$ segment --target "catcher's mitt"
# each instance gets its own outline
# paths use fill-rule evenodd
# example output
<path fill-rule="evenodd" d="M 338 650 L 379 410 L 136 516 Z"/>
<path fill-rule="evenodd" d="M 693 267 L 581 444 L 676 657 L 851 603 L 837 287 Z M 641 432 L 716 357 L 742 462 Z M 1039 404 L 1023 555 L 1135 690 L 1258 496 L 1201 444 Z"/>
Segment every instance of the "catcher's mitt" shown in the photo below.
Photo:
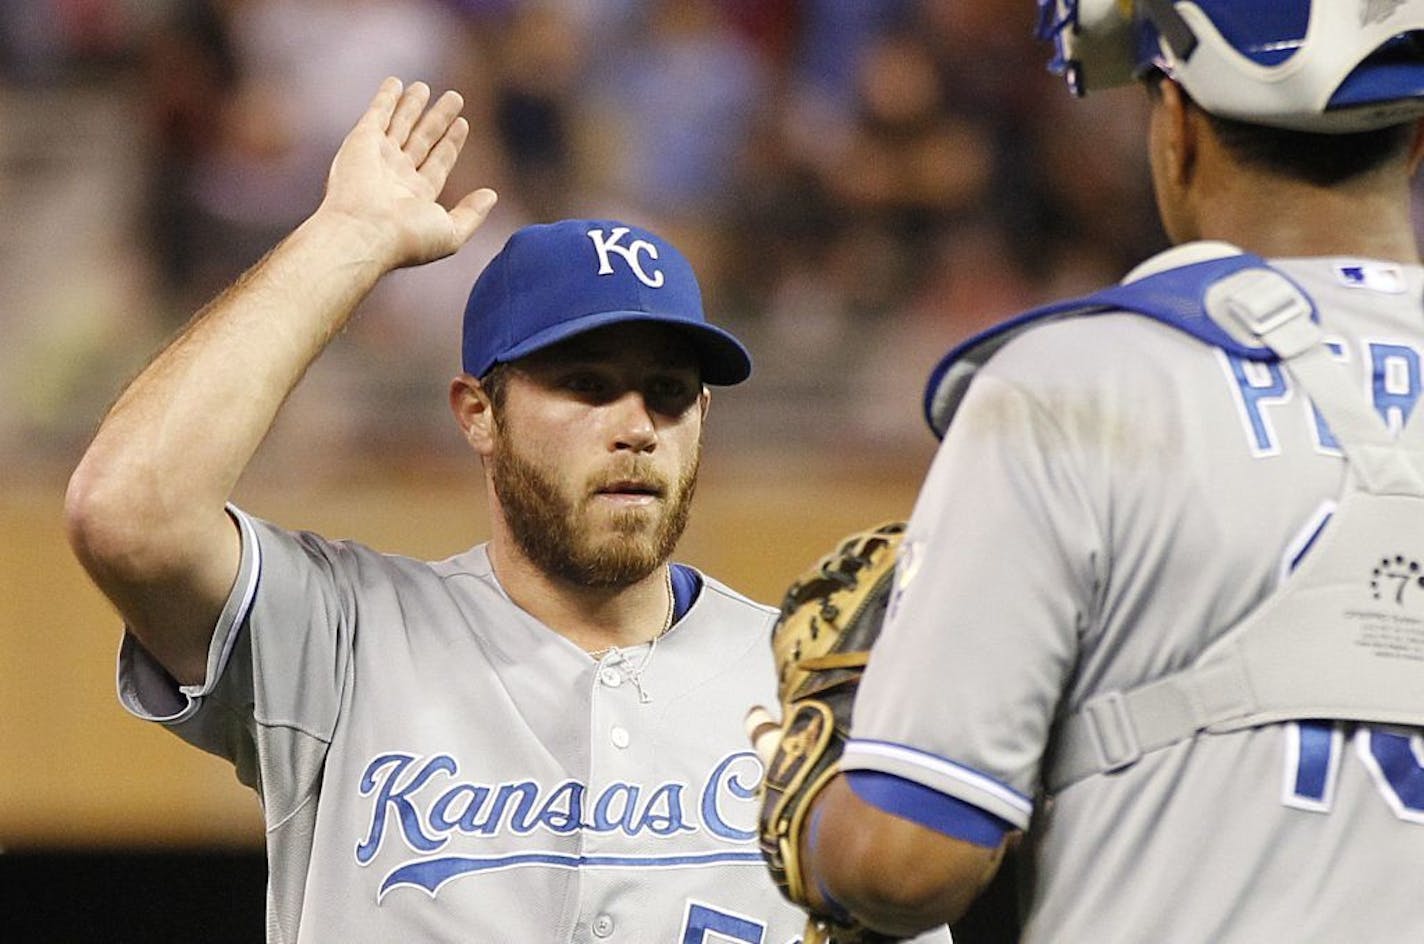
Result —
<path fill-rule="evenodd" d="M 906 525 L 892 521 L 852 535 L 793 582 L 787 592 L 772 632 L 773 653 L 778 670 L 781 709 L 780 740 L 768 762 L 762 786 L 759 837 L 761 851 L 775 882 L 790 902 L 809 907 L 799 851 L 807 813 L 816 795 L 834 775 L 849 731 L 853 700 L 874 640 L 878 637 L 891 595 L 896 555 Z M 846 915 L 813 915 L 806 934 L 807 943 L 828 937 L 837 942 L 875 942 L 894 940 L 846 921 Z"/>

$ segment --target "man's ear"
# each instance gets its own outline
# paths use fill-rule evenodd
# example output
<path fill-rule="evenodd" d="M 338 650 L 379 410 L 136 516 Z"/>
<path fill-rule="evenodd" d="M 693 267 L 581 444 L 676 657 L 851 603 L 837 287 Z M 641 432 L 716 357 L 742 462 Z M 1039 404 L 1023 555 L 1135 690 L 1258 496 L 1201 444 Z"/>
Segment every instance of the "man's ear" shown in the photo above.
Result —
<path fill-rule="evenodd" d="M 487 392 L 476 377 L 462 373 L 451 381 L 449 395 L 451 409 L 465 437 L 477 454 L 487 456 L 493 451 L 495 439 L 495 425 L 494 408 Z"/>
<path fill-rule="evenodd" d="M 1410 177 L 1414 176 L 1424 158 L 1424 117 L 1415 121 L 1413 129 L 1413 136 L 1410 147 L 1408 169 Z"/>
<path fill-rule="evenodd" d="M 1192 106 L 1190 101 L 1177 83 L 1169 78 L 1161 81 L 1161 92 L 1167 119 L 1168 149 L 1169 166 L 1174 185 L 1184 187 L 1190 184 L 1196 171 L 1199 124 L 1203 118 Z"/>
<path fill-rule="evenodd" d="M 711 391 L 709 387 L 703 384 L 699 398 L 699 407 L 702 421 L 705 422 L 710 404 L 711 396 Z"/>

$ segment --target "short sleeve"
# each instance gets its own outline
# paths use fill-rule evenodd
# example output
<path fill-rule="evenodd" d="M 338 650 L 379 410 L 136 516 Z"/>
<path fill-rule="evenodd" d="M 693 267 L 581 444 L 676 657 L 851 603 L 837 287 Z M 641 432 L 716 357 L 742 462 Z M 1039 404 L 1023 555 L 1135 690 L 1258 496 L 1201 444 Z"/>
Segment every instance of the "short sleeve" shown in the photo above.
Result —
<path fill-rule="evenodd" d="M 241 551 L 238 574 L 214 628 L 209 647 L 204 681 L 195 685 L 181 685 L 151 656 L 134 635 L 125 628 L 119 654 L 118 687 L 120 702 L 130 712 L 141 719 L 172 725 L 188 720 L 198 711 L 204 697 L 209 695 L 223 678 L 252 603 L 260 567 L 260 550 L 251 519 L 230 505 L 228 511 L 239 526 Z"/>
<path fill-rule="evenodd" d="M 986 372 L 976 379 L 935 459 L 914 509 L 897 569 L 895 597 L 857 698 L 844 767 L 889 773 L 969 803 L 1021 828 L 1028 824 L 1044 751 L 1061 694 L 1074 666 L 1080 634 L 1091 619 L 1103 543 L 1082 474 L 1083 456 L 1052 412 L 1013 382 Z"/>
<path fill-rule="evenodd" d="M 179 686 L 128 632 L 120 648 L 118 679 L 120 701 L 133 715 L 164 724 L 189 743 L 234 762 L 241 780 L 269 795 L 302 791 L 300 785 L 272 783 L 272 778 L 287 776 L 289 766 L 264 764 L 260 758 L 278 743 L 267 734 L 276 729 L 302 742 L 301 753 L 309 756 L 313 745 L 328 744 L 338 716 L 351 658 L 355 561 L 350 546 L 302 532 L 290 532 L 230 507 L 242 535 L 242 552 L 238 576 L 212 635 L 206 677 L 199 685 Z"/>

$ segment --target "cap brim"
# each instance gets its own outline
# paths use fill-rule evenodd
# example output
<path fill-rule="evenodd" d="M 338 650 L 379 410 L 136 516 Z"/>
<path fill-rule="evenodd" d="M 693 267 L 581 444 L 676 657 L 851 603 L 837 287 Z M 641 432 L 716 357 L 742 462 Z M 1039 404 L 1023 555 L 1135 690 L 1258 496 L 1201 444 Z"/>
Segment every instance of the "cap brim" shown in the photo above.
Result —
<path fill-rule="evenodd" d="M 564 322 L 533 335 L 501 354 L 497 362 L 514 361 L 580 334 L 609 325 L 638 322 L 664 325 L 683 332 L 697 350 L 703 383 L 728 387 L 745 381 L 751 375 L 751 358 L 744 346 L 731 333 L 711 324 L 643 311 L 613 311 L 595 313 Z"/>

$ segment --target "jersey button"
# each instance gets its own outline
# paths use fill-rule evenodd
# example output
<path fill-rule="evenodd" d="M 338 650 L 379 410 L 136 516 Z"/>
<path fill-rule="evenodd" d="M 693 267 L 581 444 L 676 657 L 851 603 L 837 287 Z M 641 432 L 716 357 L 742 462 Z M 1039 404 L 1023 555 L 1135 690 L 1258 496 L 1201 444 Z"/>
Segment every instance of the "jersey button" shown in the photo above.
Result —
<path fill-rule="evenodd" d="M 610 740 L 614 746 L 621 749 L 629 746 L 631 740 L 630 735 L 627 729 L 621 726 L 614 726 L 610 732 Z"/>
<path fill-rule="evenodd" d="M 607 914 L 600 914 L 594 921 L 592 925 L 592 930 L 595 936 L 602 938 L 607 938 L 612 934 L 614 927 L 614 922 L 611 916 Z"/>
<path fill-rule="evenodd" d="M 611 688 L 616 688 L 622 683 L 622 674 L 615 668 L 609 666 L 601 669 L 599 675 L 600 680 L 602 684 Z"/>

